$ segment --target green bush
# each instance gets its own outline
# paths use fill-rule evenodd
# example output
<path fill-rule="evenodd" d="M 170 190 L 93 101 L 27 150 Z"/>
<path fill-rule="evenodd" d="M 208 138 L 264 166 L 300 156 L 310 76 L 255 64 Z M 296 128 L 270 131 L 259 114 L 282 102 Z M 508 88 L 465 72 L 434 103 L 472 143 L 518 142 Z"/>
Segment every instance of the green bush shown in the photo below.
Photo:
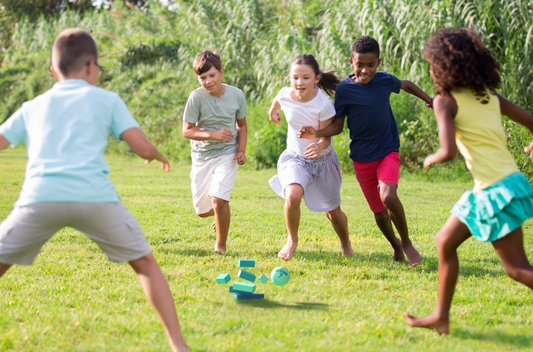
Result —
<path fill-rule="evenodd" d="M 55 81 L 48 72 L 50 46 L 55 36 L 66 27 L 78 26 L 90 30 L 98 43 L 101 55 L 100 61 L 107 69 L 105 79 L 99 83 L 102 87 L 118 92 L 125 101 L 147 135 L 173 159 L 183 163 L 190 162 L 188 142 L 181 135 L 181 120 L 184 105 L 190 92 L 198 86 L 191 63 L 196 54 L 207 49 L 217 50 L 221 55 L 225 71 L 224 81 L 243 90 L 250 106 L 266 106 L 281 87 L 287 84 L 288 66 L 296 54 L 312 53 L 325 70 L 337 69 L 344 76 L 350 73 L 349 59 L 351 42 L 360 35 L 371 35 L 379 41 L 382 49 L 383 69 L 416 83 L 432 95 L 434 91 L 422 53 L 425 41 L 438 27 L 467 26 L 477 31 L 502 64 L 502 95 L 529 111 L 533 110 L 533 47 L 531 43 L 533 28 L 533 3 L 526 0 L 450 0 L 445 2 L 420 0 L 333 0 L 292 1 L 240 0 L 199 1 L 177 0 L 172 2 L 172 11 L 154 1 L 146 1 L 141 8 L 130 8 L 116 0 L 111 10 L 87 11 L 83 14 L 73 11 L 65 11 L 59 16 L 33 18 L 16 20 L 0 16 L 0 25 L 12 34 L 3 54 L 3 64 L 0 68 L 0 122 L 11 115 L 22 103 L 49 89 Z M 403 92 L 399 96 L 393 95 L 391 102 L 398 125 L 402 146 L 400 152 L 403 165 L 414 170 L 420 169 L 425 156 L 438 148 L 436 125 L 431 111 L 420 101 Z M 256 167 L 274 166 L 275 154 L 282 148 L 282 129 L 278 132 L 263 122 L 249 121 L 250 157 L 257 158 Z M 513 123 L 507 123 L 509 146 L 521 169 L 531 175 L 530 164 L 522 150 L 530 137 L 522 128 Z M 344 170 L 352 169 L 347 155 L 349 140 L 346 131 L 334 139 Z M 109 146 L 112 150 L 123 151 L 123 147 Z M 0 37 L 1 45 L 6 45 L 5 35 Z M 269 147 L 267 135 L 274 139 Z"/>

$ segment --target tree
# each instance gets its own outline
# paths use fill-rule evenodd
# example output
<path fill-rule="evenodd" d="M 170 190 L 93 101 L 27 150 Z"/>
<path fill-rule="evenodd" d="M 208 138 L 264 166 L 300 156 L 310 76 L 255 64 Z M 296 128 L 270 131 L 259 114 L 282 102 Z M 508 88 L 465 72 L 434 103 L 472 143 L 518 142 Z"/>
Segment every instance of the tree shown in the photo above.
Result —
<path fill-rule="evenodd" d="M 43 14 L 46 18 L 57 16 L 68 8 L 69 9 L 82 12 L 90 10 L 95 10 L 91 0 L 77 0 L 73 1 L 69 0 L 0 0 L 0 8 L 9 16 L 16 20 L 25 17 L 29 18 L 30 21 L 35 21 Z"/>

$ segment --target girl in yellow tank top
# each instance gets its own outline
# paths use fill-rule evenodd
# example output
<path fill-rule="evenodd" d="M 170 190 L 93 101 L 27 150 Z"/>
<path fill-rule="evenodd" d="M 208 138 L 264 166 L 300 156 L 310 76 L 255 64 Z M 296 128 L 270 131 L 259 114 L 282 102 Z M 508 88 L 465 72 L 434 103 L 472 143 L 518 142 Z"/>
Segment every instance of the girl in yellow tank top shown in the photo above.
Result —
<path fill-rule="evenodd" d="M 428 317 L 416 318 L 405 312 L 404 316 L 411 326 L 434 329 L 440 334 L 449 332 L 449 312 L 458 275 L 459 265 L 456 250 L 461 244 L 472 236 L 481 241 L 491 242 L 502 262 L 506 272 L 510 277 L 533 289 L 533 269 L 526 257 L 523 244 L 522 223 L 533 215 L 533 192 L 528 180 L 518 169 L 514 160 L 506 147 L 506 137 L 502 124 L 501 114 L 525 126 L 533 133 L 533 116 L 503 98 L 494 91 L 500 85 L 499 64 L 474 31 L 464 28 L 445 29 L 441 28 L 427 40 L 425 51 L 426 60 L 430 63 L 430 72 L 437 90 L 437 95 L 434 100 L 434 112 L 439 128 L 440 149 L 425 159 L 424 167 L 454 159 L 459 150 L 474 178 L 474 187 L 463 194 L 451 211 L 452 215 L 439 232 L 436 239 L 439 253 L 439 291 L 436 309 Z M 533 155 L 533 141 L 525 150 Z"/>

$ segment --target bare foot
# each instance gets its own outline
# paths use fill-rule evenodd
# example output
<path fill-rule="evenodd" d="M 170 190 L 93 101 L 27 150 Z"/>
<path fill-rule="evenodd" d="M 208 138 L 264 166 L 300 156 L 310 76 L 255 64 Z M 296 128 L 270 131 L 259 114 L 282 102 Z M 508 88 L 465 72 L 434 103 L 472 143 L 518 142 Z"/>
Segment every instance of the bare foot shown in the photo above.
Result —
<path fill-rule="evenodd" d="M 408 245 L 403 248 L 404 251 L 408 259 L 409 263 L 410 266 L 413 267 L 417 265 L 421 262 L 421 256 L 420 254 L 414 247 L 410 242 Z"/>
<path fill-rule="evenodd" d="M 187 345 L 184 339 L 182 337 L 182 341 L 178 343 L 172 343 L 174 342 L 170 341 L 171 348 L 173 352 L 186 352 L 191 350 L 191 347 Z"/>
<path fill-rule="evenodd" d="M 349 241 L 347 245 L 343 245 L 341 242 L 341 251 L 343 256 L 353 257 L 355 255 L 351 245 L 351 241 L 350 243 Z"/>
<path fill-rule="evenodd" d="M 293 240 L 289 238 L 285 246 L 282 248 L 278 254 L 278 257 L 287 261 L 291 260 L 294 253 L 298 245 L 298 241 L 293 241 Z"/>
<path fill-rule="evenodd" d="M 402 250 L 397 250 L 393 249 L 393 260 L 398 262 L 406 260 L 404 254 Z"/>
<path fill-rule="evenodd" d="M 227 249 L 225 244 L 223 245 L 219 245 L 217 242 L 215 245 L 214 251 L 217 253 L 222 254 L 226 253 Z"/>
<path fill-rule="evenodd" d="M 214 220 L 212 224 L 213 232 L 216 233 L 216 224 Z"/>
<path fill-rule="evenodd" d="M 415 327 L 420 327 L 434 330 L 441 335 L 449 333 L 449 323 L 448 319 L 443 319 L 439 318 L 433 313 L 430 315 L 425 317 L 419 318 L 414 317 L 408 314 L 408 312 L 404 312 L 404 316 L 410 326 Z"/>

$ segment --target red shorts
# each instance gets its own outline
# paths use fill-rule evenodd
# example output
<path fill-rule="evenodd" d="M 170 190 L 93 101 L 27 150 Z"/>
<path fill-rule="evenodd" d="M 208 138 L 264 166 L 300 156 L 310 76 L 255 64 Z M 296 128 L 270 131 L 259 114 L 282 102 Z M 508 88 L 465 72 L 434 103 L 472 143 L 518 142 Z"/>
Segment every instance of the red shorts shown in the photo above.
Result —
<path fill-rule="evenodd" d="M 386 209 L 386 208 L 381 199 L 379 188 L 381 183 L 391 182 L 398 186 L 400 163 L 399 152 L 392 152 L 382 159 L 371 162 L 361 162 L 353 161 L 353 165 L 356 176 L 365 197 L 373 213 L 378 213 Z"/>

